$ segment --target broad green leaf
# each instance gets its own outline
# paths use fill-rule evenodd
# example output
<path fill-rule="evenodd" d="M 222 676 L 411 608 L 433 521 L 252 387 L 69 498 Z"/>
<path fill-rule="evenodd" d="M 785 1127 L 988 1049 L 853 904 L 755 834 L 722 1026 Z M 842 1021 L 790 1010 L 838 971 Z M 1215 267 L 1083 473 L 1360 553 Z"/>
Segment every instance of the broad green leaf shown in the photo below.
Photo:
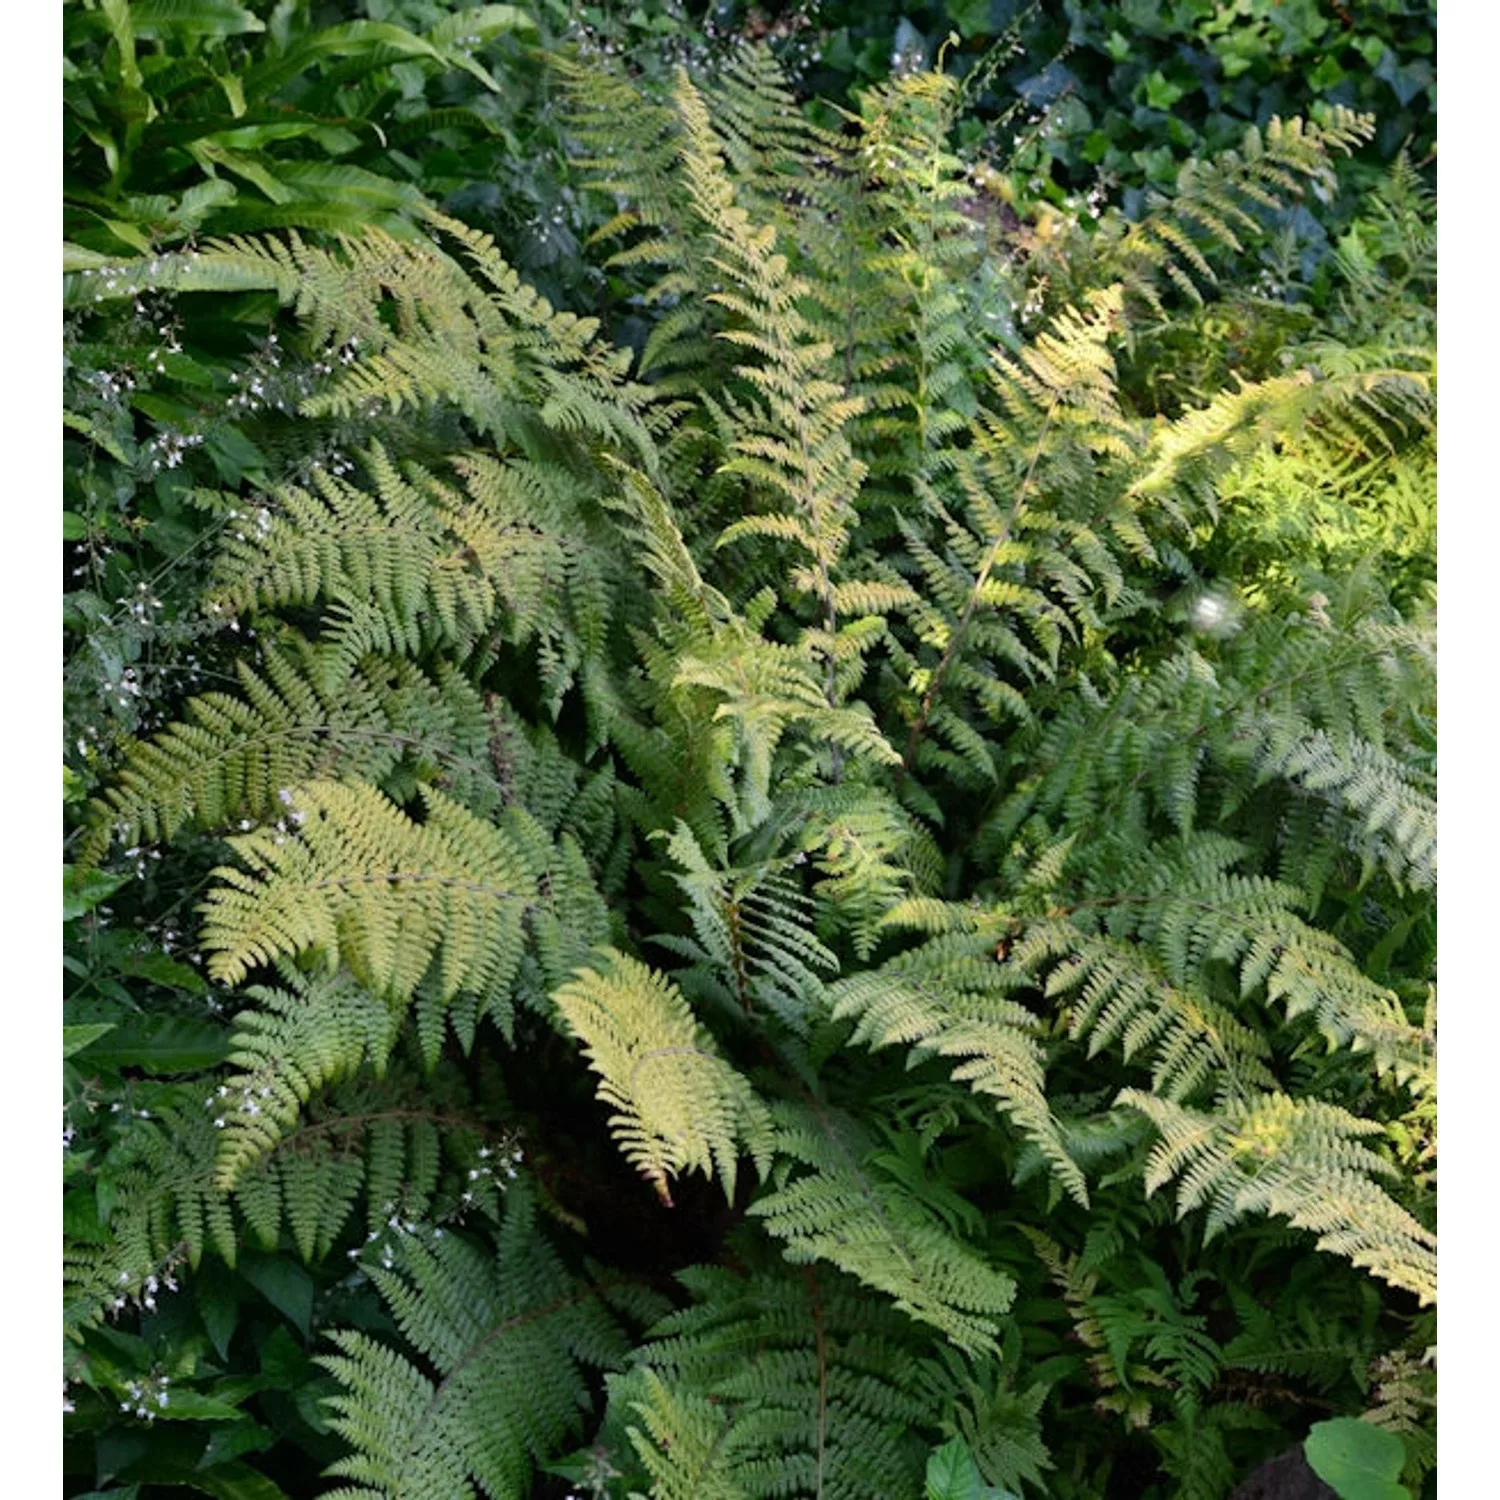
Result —
<path fill-rule="evenodd" d="M 150 255 L 152 251 L 151 240 L 136 226 L 120 219 L 111 218 L 105 220 L 106 227 L 122 242 L 144 255 Z"/>
<path fill-rule="evenodd" d="M 447 56 L 429 41 L 396 24 L 361 20 L 325 28 L 298 41 L 281 56 L 264 61 L 247 70 L 243 79 L 248 99 L 263 100 L 277 92 L 285 83 L 325 57 L 335 57 L 341 65 L 361 56 L 368 58 L 373 66 L 381 66 L 401 58 L 416 58 L 447 65 Z"/>
<path fill-rule="evenodd" d="M 65 410 L 63 414 L 63 425 L 88 437 L 119 463 L 128 464 L 132 461 L 111 435 L 87 419 L 76 414 Z M 87 526 L 81 517 L 73 516 L 74 520 L 83 524 L 83 529 L 78 536 L 70 535 L 67 518 L 71 513 L 65 513 L 64 539 L 76 540 L 87 534 Z"/>
<path fill-rule="evenodd" d="M 212 1468 L 180 1482 L 192 1485 L 217 1500 L 288 1500 L 286 1493 L 270 1479 L 244 1462 L 234 1462 Z"/>
<path fill-rule="evenodd" d="M 217 166 L 245 179 L 259 189 L 274 203 L 286 203 L 296 196 L 261 160 L 219 144 L 210 138 L 192 143 L 189 152 L 206 168 Z"/>
<path fill-rule="evenodd" d="M 169 1420 L 216 1422 L 230 1422 L 238 1420 L 242 1415 L 236 1406 L 199 1392 L 183 1389 L 175 1389 L 170 1393 L 167 1405 L 158 1409 L 156 1415 L 158 1419 Z"/>
<path fill-rule="evenodd" d="M 346 203 L 366 213 L 381 210 L 394 212 L 417 210 L 424 202 L 423 193 L 414 185 L 398 182 L 365 169 L 350 165 L 321 162 L 288 162 L 279 165 L 281 181 L 297 194 L 321 202 Z"/>
<path fill-rule="evenodd" d="M 139 88 L 143 79 L 136 60 L 134 18 L 128 0 L 102 0 L 101 7 L 119 52 L 121 76 L 125 83 L 132 88 Z"/>
<path fill-rule="evenodd" d="M 427 38 L 434 46 L 447 47 L 467 37 L 477 38 L 482 42 L 504 33 L 517 32 L 533 37 L 537 30 L 535 20 L 517 5 L 489 4 L 457 12 L 441 21 L 428 31 Z"/>
<path fill-rule="evenodd" d="M 950 22 L 965 39 L 990 34 L 991 0 L 947 0 L 947 12 Z"/>
<path fill-rule="evenodd" d="M 267 461 L 260 449 L 237 427 L 220 425 L 206 436 L 205 449 L 224 481 L 229 484 L 238 484 L 242 477 L 266 470 Z"/>
<path fill-rule="evenodd" d="M 308 1337 L 314 1296 L 314 1284 L 310 1275 L 297 1263 L 284 1256 L 267 1254 L 247 1253 L 241 1256 L 239 1268 L 243 1277 L 298 1328 L 304 1337 Z"/>
<path fill-rule="evenodd" d="M 208 1336 L 222 1359 L 227 1360 L 230 1343 L 239 1321 L 239 1301 L 233 1276 L 216 1263 L 206 1260 L 195 1274 L 192 1284 L 198 1312 Z"/>
<path fill-rule="evenodd" d="M 1410 1491 L 1398 1482 L 1405 1462 L 1405 1447 L 1399 1436 L 1360 1419 L 1343 1417 L 1313 1425 L 1303 1447 L 1311 1469 L 1344 1500 L 1411 1500 Z"/>
<path fill-rule="evenodd" d="M 63 246 L 63 269 L 65 273 L 71 273 L 86 269 L 94 269 L 112 266 L 116 263 L 118 257 L 112 257 L 65 240 Z"/>
<path fill-rule="evenodd" d="M 924 1500 L 1019 1500 L 1011 1491 L 985 1484 L 972 1453 L 962 1437 L 954 1437 L 930 1454 L 926 1471 Z"/>
<path fill-rule="evenodd" d="M 181 989 L 195 995 L 204 995 L 207 991 L 207 984 L 200 974 L 164 953 L 163 952 L 132 953 L 116 961 L 116 967 L 121 975 L 148 980 L 154 984 L 169 988 Z"/>
<path fill-rule="evenodd" d="M 217 1468 L 247 1453 L 261 1451 L 274 1445 L 277 1435 L 254 1421 L 246 1420 L 231 1426 L 218 1426 L 213 1430 L 199 1466 L 205 1470 Z"/>
<path fill-rule="evenodd" d="M 234 185 L 221 179 L 215 178 L 195 185 L 184 192 L 173 216 L 182 228 L 193 228 L 212 209 L 233 202 L 238 194 Z"/>
<path fill-rule="evenodd" d="M 238 119 L 244 115 L 247 107 L 244 92 L 243 82 L 236 74 L 218 75 L 217 80 L 224 92 L 233 116 Z"/>

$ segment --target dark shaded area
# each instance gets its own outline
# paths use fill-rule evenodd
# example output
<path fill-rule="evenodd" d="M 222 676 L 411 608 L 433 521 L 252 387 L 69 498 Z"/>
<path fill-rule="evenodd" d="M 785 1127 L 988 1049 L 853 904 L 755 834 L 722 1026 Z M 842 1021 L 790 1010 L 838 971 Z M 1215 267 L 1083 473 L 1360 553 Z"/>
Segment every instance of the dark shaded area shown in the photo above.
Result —
<path fill-rule="evenodd" d="M 1337 1500 L 1336 1492 L 1323 1482 L 1307 1463 L 1303 1450 L 1300 1445 L 1261 1465 L 1232 1493 L 1229 1500 Z"/>

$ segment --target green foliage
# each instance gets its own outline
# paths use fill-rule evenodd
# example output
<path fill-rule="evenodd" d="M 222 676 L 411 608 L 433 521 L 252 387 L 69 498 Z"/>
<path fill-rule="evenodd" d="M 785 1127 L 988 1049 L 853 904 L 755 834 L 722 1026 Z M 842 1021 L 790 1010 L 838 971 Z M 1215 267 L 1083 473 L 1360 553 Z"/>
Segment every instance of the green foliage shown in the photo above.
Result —
<path fill-rule="evenodd" d="M 399 227 L 422 198 L 421 187 L 386 170 L 389 125 L 400 141 L 436 129 L 482 138 L 497 127 L 479 112 L 437 107 L 426 95 L 431 79 L 466 72 L 486 91 L 501 88 L 473 51 L 498 36 L 535 31 L 534 23 L 521 7 L 495 4 L 445 16 L 423 34 L 387 20 L 355 19 L 318 27 L 308 6 L 150 0 L 112 0 L 99 6 L 69 0 L 65 8 L 65 239 L 86 250 L 146 253 L 197 236 L 292 226 L 323 230 L 358 229 L 373 221 Z M 416 96 L 419 106 L 386 113 L 400 92 Z"/>
<path fill-rule="evenodd" d="M 523 1495 L 533 1464 L 574 1431 L 588 1398 L 582 1368 L 618 1366 L 628 1347 L 606 1301 L 607 1289 L 575 1280 L 537 1231 L 534 1210 L 519 1192 L 511 1197 L 494 1245 L 482 1249 L 452 1234 L 433 1244 L 410 1234 L 402 1240 L 394 1265 L 372 1267 L 370 1273 L 407 1343 L 437 1374 L 436 1382 L 421 1367 L 367 1335 L 347 1331 L 335 1337 L 339 1353 L 322 1358 L 342 1389 L 331 1403 L 333 1427 L 354 1449 L 332 1472 L 351 1483 L 331 1492 L 351 1500 L 411 1494 L 471 1494 L 470 1475 L 489 1495 Z"/>
<path fill-rule="evenodd" d="M 482 231 L 424 201 L 319 236 L 315 222 L 94 261 L 105 291 L 282 330 L 249 360 L 233 338 L 197 368 L 208 474 L 145 476 L 134 421 L 174 410 L 69 393 L 83 543 L 119 524 L 150 539 L 70 595 L 73 774 L 66 791 L 65 1197 L 73 1468 L 102 1483 L 174 1484 L 191 1462 L 225 1493 L 333 1474 L 349 1499 L 528 1496 L 545 1471 L 597 1496 L 1216 1496 L 1328 1411 L 1399 1438 L 1412 1492 L 1430 1473 L 1435 1128 L 1432 426 L 1429 200 L 1404 162 L 1350 224 L 1318 301 L 1277 310 L 1251 292 L 1276 219 L 1369 133 L 1352 113 L 1256 128 L 1132 215 L 1034 223 L 1025 255 L 992 254 L 1001 171 L 968 172 L 960 85 L 919 69 L 872 88 L 834 131 L 801 119 L 770 55 L 747 47 L 725 68 L 625 69 L 580 50 L 547 64 L 601 208 L 599 316 L 561 309 Z M 302 8 L 276 10 L 287 89 L 401 67 L 415 101 L 430 63 L 459 61 L 465 24 L 516 29 L 492 7 L 441 17 L 385 6 L 386 51 L 294 40 Z M 221 51 L 252 11 L 141 4 L 85 14 L 110 79 L 202 26 L 186 56 L 276 93 L 265 66 Z M 110 736 L 87 734 L 92 673 L 129 704 Z M 132 701 L 125 639 L 138 661 L 200 666 Z M 1212 320 L 1259 329 L 1233 379 Z M 139 570 L 151 603 L 99 604 Z M 143 1437 L 169 1411 L 197 1446 Z"/>
<path fill-rule="evenodd" d="M 562 1019 L 601 1078 L 599 1097 L 616 1108 L 610 1128 L 626 1157 L 643 1173 L 670 1207 L 669 1179 L 685 1169 L 721 1177 L 727 1195 L 733 1199 L 740 1141 L 750 1146 L 762 1177 L 771 1159 L 771 1123 L 753 1090 L 714 1051 L 711 1036 L 700 1029 L 680 992 L 660 975 L 621 953 L 605 950 L 598 969 L 583 972 L 552 995 Z"/>
<path fill-rule="evenodd" d="M 1010 0 L 943 0 L 942 4 L 824 0 L 791 8 L 773 32 L 779 50 L 812 94 L 835 97 L 939 64 L 963 78 L 976 103 L 966 131 L 976 137 L 986 125 L 1010 142 L 1022 190 L 1056 198 L 1097 187 L 1169 187 L 1182 160 L 1233 146 L 1246 124 L 1342 106 L 1373 113 L 1380 119 L 1379 156 L 1388 162 L 1407 141 L 1425 157 L 1435 136 L 1435 14 L 1431 3 L 1383 0 L 1342 9 L 1291 0 L 1235 0 L 1225 5 L 1186 0 L 1134 0 L 1116 7 L 1075 0 L 1059 5 L 1020 4 Z M 1303 228 L 1315 246 L 1322 230 L 1315 221 Z"/>
<path fill-rule="evenodd" d="M 1314 1424 L 1304 1445 L 1310 1468 L 1344 1500 L 1409 1500 L 1410 1492 L 1396 1481 L 1404 1463 L 1404 1451 L 1399 1438 L 1368 1423 L 1348 1418 Z"/>

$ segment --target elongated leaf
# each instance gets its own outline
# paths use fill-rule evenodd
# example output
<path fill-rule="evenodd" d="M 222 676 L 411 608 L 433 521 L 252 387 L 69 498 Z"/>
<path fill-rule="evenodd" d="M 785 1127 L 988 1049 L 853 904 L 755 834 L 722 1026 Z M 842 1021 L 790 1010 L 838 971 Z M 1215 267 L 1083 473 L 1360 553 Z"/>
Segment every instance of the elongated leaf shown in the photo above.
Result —
<path fill-rule="evenodd" d="M 112 1026 L 108 1038 L 94 1041 L 87 1058 L 90 1067 L 115 1068 L 136 1068 L 152 1076 L 173 1075 L 215 1066 L 227 1056 L 230 1044 L 226 1028 L 215 1022 L 188 1017 L 137 1015 Z"/>
<path fill-rule="evenodd" d="M 471 37 L 482 43 L 504 33 L 515 32 L 532 37 L 536 35 L 536 21 L 517 5 L 489 4 L 457 12 L 440 21 L 427 32 L 427 39 L 437 47 L 447 47 Z"/>
<path fill-rule="evenodd" d="M 63 1027 L 63 1056 L 65 1060 L 82 1051 L 103 1036 L 115 1029 L 113 1023 L 96 1023 Z"/>
<path fill-rule="evenodd" d="M 96 871 L 75 872 L 71 867 L 65 867 L 63 886 L 63 921 L 71 921 L 95 908 L 127 883 L 128 877 L 121 875 L 111 875 Z"/>
<path fill-rule="evenodd" d="M 231 0 L 136 0 L 130 8 L 132 23 L 136 37 L 157 40 L 174 35 L 188 37 L 224 37 L 265 31 L 265 24 L 250 11 Z"/>

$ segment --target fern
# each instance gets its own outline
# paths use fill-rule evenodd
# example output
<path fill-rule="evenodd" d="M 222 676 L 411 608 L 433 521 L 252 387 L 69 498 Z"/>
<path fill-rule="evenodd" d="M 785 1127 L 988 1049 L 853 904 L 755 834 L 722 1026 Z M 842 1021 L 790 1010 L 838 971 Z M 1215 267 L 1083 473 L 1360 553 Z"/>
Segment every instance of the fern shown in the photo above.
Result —
<path fill-rule="evenodd" d="M 322 1360 L 343 1389 L 332 1401 L 332 1425 L 354 1450 L 332 1470 L 349 1483 L 332 1492 L 349 1500 L 406 1495 L 472 1495 L 474 1483 L 494 1497 L 524 1496 L 534 1467 L 575 1430 L 586 1401 L 585 1368 L 609 1368 L 622 1362 L 627 1346 L 599 1287 L 574 1279 L 536 1229 L 534 1208 L 524 1192 L 512 1190 L 494 1248 L 488 1253 L 453 1233 L 435 1241 L 412 1233 L 399 1241 L 399 1260 L 389 1269 L 372 1265 L 369 1270 L 415 1359 L 366 1334 L 347 1332 L 335 1336 L 339 1352 Z"/>
<path fill-rule="evenodd" d="M 231 1187 L 250 1165 L 276 1147 L 298 1120 L 311 1095 L 327 1085 L 356 1075 L 368 1059 L 377 1075 L 383 1072 L 396 1042 L 399 1013 L 341 972 L 310 981 L 287 969 L 288 989 L 252 988 L 246 993 L 259 1004 L 239 1015 L 230 1063 L 239 1070 L 218 1087 L 233 1104 L 224 1106 L 224 1124 L 217 1159 L 220 1184 Z"/>
<path fill-rule="evenodd" d="M 393 778 L 404 764 L 437 764 L 475 805 L 495 800 L 494 773 L 479 753 L 484 742 L 473 727 L 483 708 L 461 680 L 446 672 L 436 684 L 420 672 L 373 661 L 336 678 L 316 651 L 267 649 L 262 674 L 236 663 L 242 697 L 211 693 L 188 701 L 185 720 L 154 739 L 132 747 L 118 779 L 93 806 L 86 857 L 101 858 L 109 844 L 170 840 L 185 828 L 226 829 L 240 823 L 273 821 L 286 813 L 279 791 L 303 782 L 338 777 L 379 784 Z"/>
<path fill-rule="evenodd" d="M 714 1267 L 696 1267 L 678 1274 L 695 1304 L 656 1323 L 639 1354 L 643 1372 L 617 1383 L 611 1401 L 628 1403 L 639 1424 L 631 1434 L 663 1494 L 724 1493 L 755 1497 L 777 1494 L 799 1496 L 918 1495 L 921 1450 L 913 1430 L 934 1426 L 937 1411 L 928 1370 L 912 1360 L 906 1326 L 844 1279 L 820 1269 L 749 1276 Z"/>
<path fill-rule="evenodd" d="M 447 1000 L 463 990 L 483 996 L 487 1004 L 503 1007 L 521 955 L 525 910 L 538 901 L 537 837 L 513 811 L 502 826 L 487 825 L 433 790 L 423 791 L 427 821 L 418 826 L 371 788 L 311 783 L 286 790 L 293 832 L 258 831 L 229 840 L 249 871 L 225 867 L 205 906 L 204 940 L 216 978 L 233 984 L 255 966 L 312 951 L 329 970 L 343 960 L 362 983 L 397 1002 L 409 1001 L 431 968 L 440 995 Z"/>
<path fill-rule="evenodd" d="M 716 1054 L 676 988 L 638 962 L 613 951 L 604 952 L 601 967 L 583 973 L 555 992 L 553 999 L 568 1028 L 581 1042 L 592 1066 L 601 1076 L 600 1097 L 616 1109 L 610 1125 L 625 1154 L 652 1183 L 665 1204 L 672 1204 L 668 1181 L 686 1169 L 721 1177 L 727 1196 L 733 1199 L 740 1143 L 748 1146 L 763 1177 L 770 1166 L 770 1117 L 741 1076 Z"/>
<path fill-rule="evenodd" d="M 773 1179 L 773 1190 L 757 1199 L 751 1210 L 771 1234 L 787 1242 L 787 1255 L 796 1263 L 826 1260 L 892 1299 L 896 1308 L 940 1331 L 959 1348 L 976 1351 L 993 1346 L 997 1319 L 1010 1308 L 1015 1283 L 950 1232 L 914 1192 L 877 1169 L 863 1165 L 871 1143 L 852 1121 L 809 1106 L 777 1108 L 777 1152 L 787 1160 Z"/>
<path fill-rule="evenodd" d="M 1344 1256 L 1427 1303 L 1436 1298 L 1434 1235 L 1379 1187 L 1373 1179 L 1393 1174 L 1388 1162 L 1359 1141 L 1379 1132 L 1379 1126 L 1317 1100 L 1294 1100 L 1279 1094 L 1261 1095 L 1208 1116 L 1131 1089 L 1121 1101 L 1144 1112 L 1162 1134 L 1148 1166 L 1146 1184 L 1149 1192 L 1179 1178 L 1178 1209 L 1206 1208 L 1206 1234 L 1213 1237 L 1247 1213 L 1268 1213 L 1287 1218 L 1293 1226 L 1319 1233 L 1318 1247 Z"/>
<path fill-rule="evenodd" d="M 953 1070 L 954 1080 L 990 1097 L 1040 1151 L 1073 1197 L 1086 1204 L 1089 1199 L 1083 1175 L 1067 1152 L 1045 1097 L 1044 1052 L 1037 1038 L 1038 1017 L 1009 996 L 1017 987 L 1014 977 L 996 962 L 992 935 L 955 935 L 932 940 L 870 971 L 838 982 L 830 991 L 834 1019 L 857 1019 L 853 1040 L 873 1046 L 908 1045 L 914 1061 L 930 1055 L 959 1060 Z"/>
<path fill-rule="evenodd" d="M 529 1495 L 542 1468 L 597 1494 L 916 1497 L 947 1463 L 969 1483 L 1087 1497 L 1132 1487 L 1219 1498 L 1257 1457 L 1305 1431 L 1308 1403 L 1427 1432 L 1420 1350 L 1433 1298 L 1435 678 L 1429 605 L 1434 378 L 1429 317 L 1403 310 L 1431 273 L 1427 205 L 1407 168 L 1368 206 L 1303 304 L 1271 312 L 1242 269 L 1277 214 L 1366 136 L 1359 118 L 1270 126 L 1130 219 L 995 225 L 1005 185 L 960 115 L 974 89 L 916 70 L 873 88 L 831 128 L 804 115 L 768 49 L 749 46 L 705 76 L 547 61 L 604 219 L 597 317 L 555 308 L 479 232 L 418 205 L 422 233 L 218 240 L 106 271 L 110 294 L 242 293 L 318 371 L 259 468 L 157 495 L 165 527 L 190 499 L 216 549 L 175 584 L 181 634 L 235 674 L 198 697 L 172 693 L 92 794 L 68 903 L 68 1328 L 89 1358 L 166 1283 L 208 1262 L 297 1256 L 319 1287 L 332 1432 L 320 1454 L 349 1498 Z M 181 1056 L 152 1057 L 150 1022 L 229 1004 L 236 1020 Z M 129 465 L 136 440 L 95 401 L 70 428 L 94 465 Z M 157 950 L 196 900 L 208 978 Z M 290 467 L 303 433 L 341 435 L 357 465 Z M 161 928 L 123 933 L 106 901 Z M 200 889 L 211 835 L 230 849 Z M 1222 327 L 1256 334 L 1231 356 Z"/>

